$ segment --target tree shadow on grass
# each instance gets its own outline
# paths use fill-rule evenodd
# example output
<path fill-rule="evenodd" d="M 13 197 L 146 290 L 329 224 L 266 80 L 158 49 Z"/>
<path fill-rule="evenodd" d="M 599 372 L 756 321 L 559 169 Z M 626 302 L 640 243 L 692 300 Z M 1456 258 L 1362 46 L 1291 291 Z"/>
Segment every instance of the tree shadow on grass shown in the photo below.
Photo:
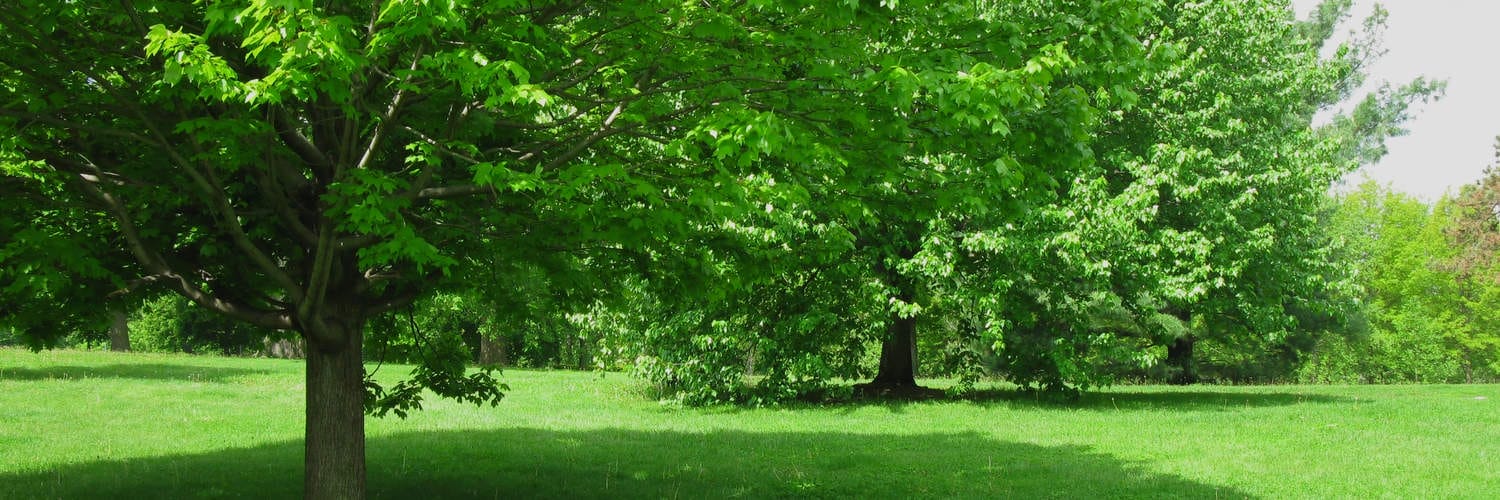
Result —
<path fill-rule="evenodd" d="M 1256 392 L 1233 392 L 1205 388 L 1180 390 L 1114 390 L 1098 392 L 1086 392 L 1077 397 L 1051 396 L 1040 393 L 1015 389 L 985 389 L 958 396 L 946 395 L 913 398 L 895 397 L 813 398 L 793 404 L 814 407 L 883 407 L 895 413 L 903 413 L 907 406 L 937 403 L 966 403 L 987 407 L 1006 406 L 1018 408 L 1046 408 L 1092 410 L 1100 411 L 1166 409 L 1181 411 L 1232 411 L 1245 408 L 1287 406 L 1301 404 L 1324 404 L 1353 403 L 1356 398 L 1322 394 Z"/>
<path fill-rule="evenodd" d="M 1231 392 L 1208 390 L 1173 391 L 1169 392 L 1144 390 L 1140 391 L 1115 391 L 1088 393 L 1068 406 L 1085 409 L 1102 410 L 1119 409 L 1123 410 L 1158 409 L 1209 411 L 1221 411 L 1257 407 L 1289 406 L 1303 404 L 1334 404 L 1355 402 L 1355 398 L 1321 394 L 1246 392 Z"/>
<path fill-rule="evenodd" d="M 127 364 L 93 365 L 85 366 L 61 365 L 36 368 L 16 367 L 0 367 L 0 380 L 67 380 L 93 378 L 123 378 L 168 381 L 223 382 L 236 377 L 268 373 L 268 371 L 233 367 L 211 367 L 170 364 L 131 363 Z"/>
<path fill-rule="evenodd" d="M 524 428 L 486 431 L 448 431 L 405 433 L 371 438 L 368 445 L 369 491 L 371 498 L 905 498 L 1168 497 L 1179 498 L 1246 497 L 1244 492 L 1148 471 L 1141 466 L 1075 446 L 1046 446 L 998 441 L 972 433 L 939 433 L 896 436 L 838 433 L 712 431 L 700 433 L 619 430 L 559 431 Z M 179 498 L 220 497 L 292 498 L 301 491 L 301 443 L 282 443 L 203 454 L 84 463 L 41 472 L 0 474 L 0 497 Z"/>

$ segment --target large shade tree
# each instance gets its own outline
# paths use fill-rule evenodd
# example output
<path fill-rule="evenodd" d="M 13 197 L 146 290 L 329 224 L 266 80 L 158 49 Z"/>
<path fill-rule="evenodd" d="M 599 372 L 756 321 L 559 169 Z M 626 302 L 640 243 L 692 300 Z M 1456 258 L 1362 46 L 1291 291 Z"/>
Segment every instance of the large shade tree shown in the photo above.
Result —
<path fill-rule="evenodd" d="M 746 372 L 761 374 L 753 396 L 777 399 L 816 389 L 836 378 L 874 376 L 870 390 L 915 390 L 917 327 L 934 316 L 923 311 L 945 293 L 968 293 L 953 281 L 955 220 L 962 220 L 962 231 L 1002 228 L 1027 216 L 1027 208 L 1056 196 L 1054 189 L 1090 163 L 1090 133 L 1101 113 L 1127 106 L 1128 86 L 1146 62 L 1139 29 L 1153 2 L 1107 2 L 946 4 L 927 13 L 899 10 L 880 16 L 882 29 L 863 32 L 871 49 L 856 66 L 870 68 L 857 80 L 864 90 L 850 96 L 844 117 L 822 112 L 813 132 L 839 144 L 836 154 L 807 157 L 808 167 L 773 170 L 744 182 L 747 212 L 725 213 L 722 221 L 699 225 L 678 253 L 702 252 L 709 293 L 683 301 L 674 282 L 658 280 L 654 302 L 637 315 L 669 318 L 646 326 L 634 346 L 646 375 L 679 396 L 701 401 L 739 397 Z"/>

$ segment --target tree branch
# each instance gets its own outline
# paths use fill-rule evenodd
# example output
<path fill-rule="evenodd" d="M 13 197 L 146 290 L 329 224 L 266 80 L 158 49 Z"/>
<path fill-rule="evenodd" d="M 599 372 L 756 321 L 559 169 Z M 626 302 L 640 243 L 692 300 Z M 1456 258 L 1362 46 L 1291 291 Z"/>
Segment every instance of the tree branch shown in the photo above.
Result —
<path fill-rule="evenodd" d="M 453 185 L 451 186 L 436 187 L 421 189 L 417 194 L 416 199 L 437 199 L 454 198 L 494 192 L 493 186 L 471 185 Z"/>
<path fill-rule="evenodd" d="M 143 279 L 164 282 L 178 293 L 199 305 L 224 315 L 262 327 L 285 330 L 294 328 L 290 317 L 281 312 L 261 310 L 224 300 L 202 289 L 171 268 L 161 256 L 149 248 L 141 237 L 122 200 L 85 178 L 81 172 L 72 172 L 78 183 L 88 193 L 103 204 L 119 225 L 121 234 L 125 239 L 129 251 L 144 268 L 153 275 Z"/>
<path fill-rule="evenodd" d="M 331 178 L 331 169 L 333 162 L 306 137 L 301 134 L 284 111 L 273 108 L 272 112 L 273 127 L 281 141 L 306 164 L 319 172 L 323 178 Z"/>
<path fill-rule="evenodd" d="M 276 171 L 280 163 L 274 155 L 268 154 L 266 160 L 266 169 L 251 169 L 256 173 L 261 192 L 266 196 L 278 217 L 291 231 L 303 246 L 312 246 L 317 244 L 317 235 L 303 223 L 293 208 L 294 202 L 287 194 L 287 190 L 278 178 Z"/>
<path fill-rule="evenodd" d="M 325 301 L 332 276 L 332 269 L 336 247 L 332 228 L 333 224 L 325 219 L 320 221 L 318 243 L 315 247 L 313 268 L 309 274 L 307 292 L 298 303 L 297 318 L 303 324 L 305 332 L 319 342 L 333 342 L 339 339 L 326 338 L 328 330 L 322 318 L 313 314 L 314 311 L 320 311 Z"/>
<path fill-rule="evenodd" d="M 395 121 L 408 91 L 399 82 L 396 83 L 397 89 L 370 138 L 355 168 L 360 169 L 366 168 L 377 150 L 385 138 L 390 127 Z M 420 46 L 416 51 L 409 69 L 415 72 L 424 52 Z"/>
<path fill-rule="evenodd" d="M 136 133 L 110 128 L 93 126 L 61 119 L 55 117 L 23 112 L 6 108 L 0 108 L 0 115 L 13 117 L 57 126 L 70 129 L 86 131 L 102 135 L 129 139 L 146 145 L 157 146 L 156 142 Z"/>

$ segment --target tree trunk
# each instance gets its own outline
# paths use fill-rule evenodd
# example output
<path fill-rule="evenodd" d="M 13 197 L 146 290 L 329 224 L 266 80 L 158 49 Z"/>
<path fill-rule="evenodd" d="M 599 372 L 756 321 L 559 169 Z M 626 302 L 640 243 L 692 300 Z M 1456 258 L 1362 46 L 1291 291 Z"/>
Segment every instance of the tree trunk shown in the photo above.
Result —
<path fill-rule="evenodd" d="M 479 337 L 480 351 L 479 364 L 487 366 L 504 366 L 508 365 L 508 354 L 503 339 L 492 338 L 481 332 Z"/>
<path fill-rule="evenodd" d="M 1186 335 L 1175 340 L 1168 348 L 1166 363 L 1169 367 L 1173 367 L 1175 372 L 1170 375 L 1169 383 L 1177 385 L 1185 385 L 1197 383 L 1199 379 L 1197 375 L 1194 362 L 1193 349 L 1196 339 L 1191 335 Z"/>
<path fill-rule="evenodd" d="M 591 343 L 588 338 L 581 334 L 574 334 L 578 347 L 576 354 L 577 358 L 577 370 L 587 370 L 591 368 L 592 362 L 592 356 Z"/>
<path fill-rule="evenodd" d="M 331 325 L 327 336 L 338 340 L 318 343 L 310 334 L 307 341 L 305 456 L 304 496 L 309 499 L 364 499 L 366 482 L 363 397 L 363 368 L 361 352 L 363 319 L 354 319 L 342 324 Z"/>
<path fill-rule="evenodd" d="M 130 352 L 128 316 L 126 312 L 120 304 L 111 304 L 108 311 L 111 321 L 108 333 L 110 341 L 110 350 L 116 352 Z"/>
<path fill-rule="evenodd" d="M 306 357 L 305 341 L 301 338 L 290 339 L 284 338 L 277 338 L 270 336 L 263 336 L 262 341 L 265 355 L 270 358 L 293 359 L 302 359 Z"/>
<path fill-rule="evenodd" d="M 915 373 L 917 368 L 916 345 L 917 317 L 901 317 L 893 311 L 887 325 L 888 333 L 882 344 L 878 370 L 875 379 L 859 388 L 868 395 L 911 397 L 924 397 L 930 395 L 915 383 Z M 880 263 L 876 268 L 896 290 L 896 299 L 909 304 L 916 300 L 916 285 L 910 278 L 903 276 L 895 269 Z M 900 252 L 900 259 L 911 259 L 915 254 L 915 250 Z M 905 235 L 908 241 L 917 241 L 917 235 Z"/>
<path fill-rule="evenodd" d="M 888 335 L 882 344 L 879 368 L 876 376 L 871 385 L 879 387 L 916 387 L 915 377 L 916 363 L 916 317 L 907 318 L 893 317 L 890 322 Z"/>

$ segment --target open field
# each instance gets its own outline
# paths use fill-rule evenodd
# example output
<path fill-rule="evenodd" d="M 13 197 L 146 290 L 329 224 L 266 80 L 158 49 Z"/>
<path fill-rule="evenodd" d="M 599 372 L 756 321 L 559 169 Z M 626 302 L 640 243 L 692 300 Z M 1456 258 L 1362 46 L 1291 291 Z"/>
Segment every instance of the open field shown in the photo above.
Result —
<path fill-rule="evenodd" d="M 367 431 L 371 497 L 480 498 L 840 497 L 877 498 L 942 497 L 1345 497 L 1491 498 L 1500 488 L 1500 386 L 1422 386 L 1122 387 L 1094 394 L 1075 404 L 1057 405 L 1007 397 L 988 401 L 857 404 L 775 409 L 678 409 L 642 399 L 622 375 L 511 370 L 503 376 L 513 390 L 498 408 L 480 408 L 436 400 L 408 419 L 371 419 Z M 0 348 L 0 498 L 296 497 L 301 489 L 302 365 L 297 361 L 63 351 L 39 353 Z M 386 365 L 381 378 L 398 376 L 402 368 Z"/>

